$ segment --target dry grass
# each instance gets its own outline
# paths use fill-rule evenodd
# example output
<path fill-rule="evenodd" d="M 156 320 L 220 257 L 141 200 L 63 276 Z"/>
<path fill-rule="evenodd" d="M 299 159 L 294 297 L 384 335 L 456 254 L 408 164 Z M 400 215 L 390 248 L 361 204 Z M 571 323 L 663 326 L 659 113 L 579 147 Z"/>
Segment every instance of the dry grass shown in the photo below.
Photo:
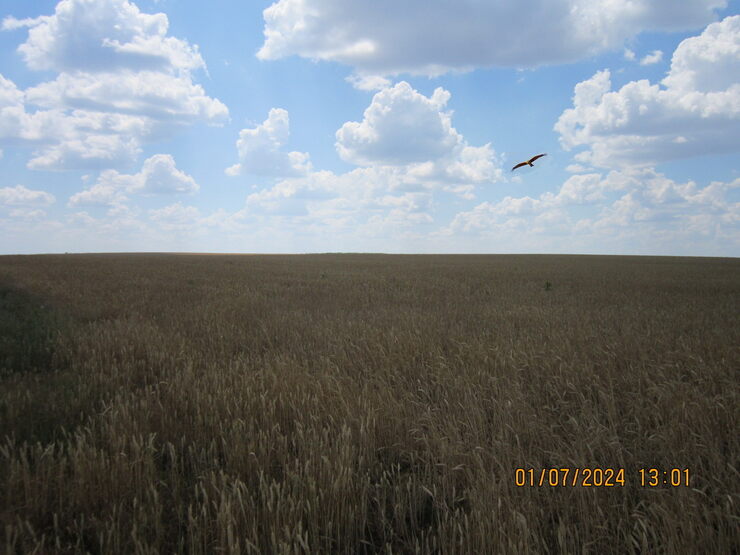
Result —
<path fill-rule="evenodd" d="M 740 260 L 630 257 L 305 255 L 299 256 L 50 255 L 0 257 L 0 522 L 6 552 L 177 553 L 267 553 L 738 552 L 738 517 Z M 515 487 L 515 468 L 605 467 L 626 468 L 625 487 Z M 640 487 L 637 468 L 690 468 L 691 487 Z"/>

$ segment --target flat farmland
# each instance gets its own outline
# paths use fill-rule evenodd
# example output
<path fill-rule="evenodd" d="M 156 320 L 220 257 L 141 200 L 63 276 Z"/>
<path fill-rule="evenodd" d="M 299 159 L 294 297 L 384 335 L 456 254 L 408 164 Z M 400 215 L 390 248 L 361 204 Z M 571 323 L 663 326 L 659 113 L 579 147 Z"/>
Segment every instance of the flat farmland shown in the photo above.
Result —
<path fill-rule="evenodd" d="M 0 531 L 6 553 L 640 553 L 737 552 L 740 542 L 740 259 L 545 255 L 265 255 L 91 254 L 0 256 Z"/>

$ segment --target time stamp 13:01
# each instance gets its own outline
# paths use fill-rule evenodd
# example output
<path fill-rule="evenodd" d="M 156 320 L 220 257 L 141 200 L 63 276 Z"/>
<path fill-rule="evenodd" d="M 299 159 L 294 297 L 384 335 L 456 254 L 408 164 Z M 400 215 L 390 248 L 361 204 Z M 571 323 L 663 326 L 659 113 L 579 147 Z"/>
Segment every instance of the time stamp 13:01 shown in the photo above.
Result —
<path fill-rule="evenodd" d="M 667 469 L 649 468 L 640 468 L 634 473 L 627 473 L 624 468 L 552 468 L 548 469 L 516 468 L 514 475 L 516 487 L 577 487 L 622 487 L 631 481 L 628 476 L 634 477 L 634 483 L 644 487 L 657 487 L 661 486 L 678 487 L 688 487 L 690 482 L 690 470 L 686 468 L 671 468 Z"/>

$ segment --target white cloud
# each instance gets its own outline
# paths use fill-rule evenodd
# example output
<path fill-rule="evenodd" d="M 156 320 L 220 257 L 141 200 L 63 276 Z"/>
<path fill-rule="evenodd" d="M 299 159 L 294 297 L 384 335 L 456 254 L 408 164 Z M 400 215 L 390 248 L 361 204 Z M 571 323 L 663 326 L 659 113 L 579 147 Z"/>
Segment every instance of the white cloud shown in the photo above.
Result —
<path fill-rule="evenodd" d="M 619 48 L 626 39 L 648 30 L 674 30 L 695 28 L 713 21 L 715 9 L 726 7 L 726 0 L 699 0 L 677 3 L 672 0 L 635 0 L 627 3 L 610 0 L 526 0 L 513 4 L 507 0 L 440 2 L 419 0 L 367 2 L 363 0 L 279 0 L 263 11 L 265 42 L 257 54 L 260 59 L 276 59 L 296 54 L 311 59 L 335 61 L 352 66 L 361 73 L 372 75 L 387 75 L 409 72 L 414 74 L 437 75 L 452 70 L 467 70 L 475 67 L 508 66 L 522 67 L 575 61 L 609 49 Z"/>
<path fill-rule="evenodd" d="M 422 96 L 405 81 L 376 93 L 360 122 L 347 122 L 337 132 L 337 149 L 343 159 L 362 166 L 342 174 L 306 169 L 248 196 L 243 210 L 225 220 L 229 227 L 247 219 L 266 218 L 273 223 L 290 217 L 290 225 L 311 232 L 319 230 L 348 231 L 374 237 L 408 228 L 413 225 L 428 225 L 433 221 L 432 202 L 434 191 L 444 191 L 468 199 L 474 198 L 475 185 L 501 180 L 500 162 L 490 145 L 470 146 L 451 125 L 451 113 L 444 110 L 451 94 L 440 87 L 429 97 Z M 227 173 L 245 172 L 278 174 L 275 168 L 282 168 L 281 174 L 288 174 L 288 156 L 281 150 L 288 138 L 288 113 L 283 110 L 272 110 L 267 120 L 255 128 L 241 131 L 239 144 L 241 164 L 228 169 Z"/>
<path fill-rule="evenodd" d="M 625 48 L 623 54 L 625 59 L 629 61 L 634 61 L 636 57 L 636 56 L 635 52 L 627 48 Z"/>
<path fill-rule="evenodd" d="M 21 135 L 25 121 L 28 116 L 25 112 L 23 104 L 23 94 L 12 81 L 0 74 L 0 140 L 15 137 Z"/>
<path fill-rule="evenodd" d="M 166 154 L 157 154 L 145 160 L 141 171 L 135 174 L 122 174 L 115 170 L 106 170 L 102 172 L 94 185 L 70 197 L 69 206 L 85 205 L 98 206 L 119 206 L 127 200 L 125 193 L 135 193 L 147 195 L 162 194 L 162 195 L 192 193 L 199 190 L 199 186 L 192 177 L 177 169 L 173 156 Z"/>
<path fill-rule="evenodd" d="M 639 63 L 644 66 L 653 64 L 658 63 L 662 60 L 663 56 L 663 52 L 660 50 L 654 50 L 649 54 L 645 56 L 641 59 Z"/>
<path fill-rule="evenodd" d="M 566 166 L 565 170 L 571 173 L 583 173 L 589 170 L 588 169 L 588 168 L 579 164 L 571 164 L 567 166 Z"/>
<path fill-rule="evenodd" d="M 35 152 L 35 156 L 28 162 L 27 167 L 34 170 L 57 170 L 87 168 L 94 169 L 121 165 L 137 157 L 141 151 L 138 141 L 134 138 L 117 135 L 103 135 L 88 133 L 74 127 L 69 130 L 69 135 L 57 135 L 60 142 L 46 147 Z M 60 116 L 60 123 L 66 128 L 66 119 Z M 52 136 L 46 136 L 46 141 L 50 140 Z"/>
<path fill-rule="evenodd" d="M 369 107 L 365 110 L 363 122 L 347 122 L 337 132 L 337 151 L 343 160 L 359 165 L 385 164 L 390 165 L 403 165 L 434 160 L 450 153 L 461 142 L 461 136 L 452 128 L 450 113 L 442 111 L 451 96 L 449 92 L 439 87 L 429 99 L 416 91 L 407 83 L 403 81 L 392 87 L 376 93 Z"/>
<path fill-rule="evenodd" d="M 151 134 L 152 122 L 146 118 L 125 115 L 78 110 L 68 111 L 61 109 L 41 110 L 30 112 L 26 110 L 25 101 L 26 93 L 18 89 L 12 81 L 0 75 L 0 141 L 15 144 L 21 142 L 37 146 L 34 156 L 28 163 L 30 169 L 59 169 L 83 167 L 99 168 L 123 163 L 136 157 L 140 153 L 139 138 Z"/>
<path fill-rule="evenodd" d="M 151 157 L 144 162 L 141 172 L 133 176 L 135 182 L 126 190 L 144 194 L 174 194 L 193 193 L 199 190 L 199 186 L 192 177 L 177 169 L 173 157 L 167 154 L 158 154 Z"/>
<path fill-rule="evenodd" d="M 469 145 L 452 126 L 451 113 L 444 110 L 451 94 L 440 87 L 428 98 L 404 81 L 375 94 L 361 122 L 347 122 L 337 132 L 337 149 L 342 159 L 362 166 L 338 175 L 330 171 L 308 171 L 301 175 L 287 178 L 248 196 L 240 218 L 263 216 L 273 218 L 290 217 L 293 225 L 299 222 L 307 229 L 329 229 L 357 232 L 372 236 L 417 224 L 426 225 L 433 221 L 432 210 L 435 191 L 450 193 L 469 200 L 475 198 L 475 186 L 503 179 L 500 161 L 489 144 L 478 147 Z M 247 134 L 243 145 L 251 145 L 255 137 L 264 137 L 258 144 L 267 144 L 259 158 L 268 161 L 287 138 L 287 113 L 272 112 L 267 121 Z"/>
<path fill-rule="evenodd" d="M 565 181 L 561 187 L 560 192 L 552 200 L 559 204 L 591 204 L 605 199 L 604 190 L 608 188 L 600 181 L 601 175 L 592 173 L 590 174 L 581 174 L 572 176 Z"/>
<path fill-rule="evenodd" d="M 544 231 L 546 222 L 552 230 L 559 230 L 570 221 L 566 208 L 577 205 L 594 205 L 605 199 L 605 193 L 622 188 L 623 184 L 616 180 L 603 180 L 600 174 L 592 173 L 572 176 L 565 181 L 557 194 L 546 192 L 536 198 L 507 196 L 499 202 L 482 202 L 470 211 L 457 214 L 448 230 L 469 232 L 476 229 L 481 230 L 491 226 L 509 229 L 526 227 L 530 223 L 538 224 L 532 229 L 536 232 Z"/>
<path fill-rule="evenodd" d="M 18 49 L 30 69 L 40 70 L 98 72 L 122 69 L 145 70 L 164 70 L 174 67 L 185 71 L 205 66 L 196 46 L 192 48 L 186 41 L 166 36 L 169 24 L 166 14 L 142 14 L 136 5 L 126 0 L 62 0 L 57 4 L 54 15 L 22 20 L 9 17 L 4 20 L 3 29 L 30 27 L 28 39 Z"/>
<path fill-rule="evenodd" d="M 740 178 L 728 183 L 714 181 L 701 189 L 695 182 L 678 183 L 651 168 L 613 171 L 605 175 L 597 173 L 571 176 L 556 194 L 545 192 L 537 198 L 526 197 L 507 197 L 497 202 L 484 202 L 467 211 L 459 212 L 447 227 L 440 232 L 441 237 L 468 234 L 487 236 L 531 237 L 567 234 L 584 241 L 591 236 L 598 238 L 593 244 L 604 246 L 603 241 L 618 234 L 623 238 L 660 237 L 674 248 L 683 241 L 692 241 L 702 237 L 715 238 L 740 246 L 740 203 L 730 201 L 729 194 L 731 190 L 740 188 Z M 583 213 L 571 210 L 575 205 L 590 205 L 591 216 L 583 218 Z"/>
<path fill-rule="evenodd" d="M 726 91 L 740 82 L 740 20 L 740 15 L 735 15 L 710 25 L 698 36 L 687 38 L 679 44 L 673 55 L 669 72 L 662 82 L 669 90 L 706 93 Z M 733 98 L 737 103 L 737 95 Z"/>
<path fill-rule="evenodd" d="M 20 220 L 26 222 L 34 222 L 41 221 L 45 219 L 47 214 L 45 210 L 22 208 L 18 208 L 10 211 L 9 216 L 16 220 Z"/>
<path fill-rule="evenodd" d="M 252 129 L 246 128 L 241 130 L 236 144 L 240 162 L 226 169 L 226 173 L 233 176 L 245 174 L 281 176 L 295 176 L 308 174 L 312 167 L 307 153 L 297 152 L 285 152 L 280 149 L 288 142 L 289 134 L 289 115 L 286 110 L 278 108 L 272 108 L 269 113 L 268 117 L 263 123 Z"/>
<path fill-rule="evenodd" d="M 338 154 L 344 161 L 363 166 L 390 166 L 402 168 L 407 182 L 431 186 L 436 183 L 456 186 L 500 180 L 502 176 L 499 159 L 489 144 L 478 147 L 470 146 L 452 125 L 452 112 L 444 110 L 451 96 L 444 88 L 437 88 L 429 98 L 423 95 L 403 81 L 375 94 L 361 122 L 346 122 L 336 133 L 336 146 Z"/>
<path fill-rule="evenodd" d="M 117 73 L 62 73 L 56 79 L 25 90 L 25 98 L 28 103 L 46 108 L 68 109 L 141 116 L 169 124 L 188 124 L 201 121 L 215 124 L 225 122 L 229 110 L 219 101 L 208 97 L 201 86 L 193 83 L 189 76 L 178 76 L 160 72 L 122 70 Z"/>
<path fill-rule="evenodd" d="M 91 216 L 88 212 L 84 211 L 79 211 L 81 212 L 76 212 L 68 216 L 67 221 L 71 224 L 79 225 L 85 227 L 91 226 L 96 223 L 96 219 Z"/>
<path fill-rule="evenodd" d="M 371 91 L 372 90 L 381 90 L 390 87 L 391 81 L 381 76 L 375 75 L 352 74 L 344 79 L 348 82 L 355 88 L 359 90 Z"/>
<path fill-rule="evenodd" d="M 2 27 L 7 30 L 28 27 L 28 39 L 17 48 L 30 69 L 58 71 L 56 78 L 22 91 L 0 75 L 0 140 L 29 142 L 39 147 L 27 165 L 32 169 L 59 169 L 116 167 L 132 161 L 140 154 L 142 142 L 169 137 L 180 126 L 201 122 L 217 126 L 228 119 L 228 109 L 218 100 L 208 97 L 201 86 L 193 82 L 192 71 L 206 67 L 196 47 L 183 40 L 167 36 L 168 22 L 165 14 L 144 14 L 128 0 L 61 0 L 52 15 L 25 20 L 6 18 Z"/>
<path fill-rule="evenodd" d="M 479 147 L 468 146 L 463 139 L 456 147 L 451 154 L 432 163 L 413 165 L 409 168 L 409 175 L 421 180 L 435 181 L 449 185 L 462 184 L 473 184 L 490 183 L 503 180 L 503 173 L 500 166 L 501 162 L 500 158 L 491 147 L 490 143 Z"/>
<path fill-rule="evenodd" d="M 246 201 L 247 207 L 256 207 L 270 211 L 291 209 L 288 205 L 295 200 L 300 200 L 300 210 L 304 211 L 305 202 L 317 199 L 329 199 L 339 197 L 348 183 L 342 183 L 341 178 L 332 172 L 324 170 L 324 171 L 313 172 L 302 178 L 284 179 L 273 186 L 248 195 Z M 359 180 L 353 183 L 356 187 L 360 184 Z M 359 171 L 356 175 L 360 178 Z M 292 203 L 294 207 L 296 203 Z"/>
<path fill-rule="evenodd" d="M 127 197 L 114 184 L 106 183 L 97 183 L 92 186 L 71 196 L 67 206 L 73 207 L 76 206 L 112 206 L 119 205 L 126 201 Z"/>
<path fill-rule="evenodd" d="M 589 149 L 576 155 L 576 161 L 611 168 L 634 166 L 649 166 L 665 161 L 713 153 L 735 152 L 740 144 L 740 80 L 740 16 L 733 16 L 708 26 L 701 35 L 684 40 L 674 52 L 669 72 L 662 82 L 663 87 L 641 80 L 628 83 L 618 91 L 611 91 L 610 71 L 601 71 L 575 87 L 574 107 L 563 112 L 555 126 L 559 133 L 562 146 L 567 149 L 583 145 Z"/>
<path fill-rule="evenodd" d="M 21 184 L 16 186 L 0 188 L 0 205 L 9 206 L 47 206 L 55 203 L 55 197 L 51 194 L 45 191 L 29 189 Z"/>
<path fill-rule="evenodd" d="M 195 206 L 184 206 L 179 202 L 160 209 L 150 210 L 149 215 L 150 220 L 158 223 L 161 228 L 168 231 L 184 231 L 195 230 L 198 226 L 200 218 L 200 211 Z"/>
<path fill-rule="evenodd" d="M 610 205 L 603 208 L 597 217 L 583 221 L 579 229 L 608 233 L 619 228 L 649 226 L 663 233 L 679 235 L 688 234 L 713 235 L 724 238 L 734 238 L 735 244 L 740 244 L 740 203 L 728 201 L 727 196 L 729 191 L 740 187 L 740 178 L 728 183 L 714 182 L 701 189 L 694 182 L 678 183 L 651 169 L 646 169 L 624 176 L 627 192 Z"/>
<path fill-rule="evenodd" d="M 30 18 L 18 19 L 11 16 L 7 16 L 2 22 L 0 29 L 7 31 L 14 30 L 26 27 L 31 27 L 35 26 L 39 24 L 43 21 L 43 16 L 35 18 Z"/>
<path fill-rule="evenodd" d="M 292 225 L 301 225 L 300 229 L 342 231 L 373 236 L 419 223 L 431 223 L 432 192 L 429 187 L 416 183 L 414 179 L 406 175 L 405 169 L 391 166 L 360 167 L 342 174 L 325 171 L 312 172 L 304 177 L 291 178 L 278 182 L 275 186 L 248 195 L 242 217 L 254 218 L 263 215 L 275 218 L 290 216 Z"/>
<path fill-rule="evenodd" d="M 97 218 L 84 211 L 72 213 L 67 218 L 67 225 L 65 231 L 73 236 L 82 232 L 87 236 L 91 236 L 95 240 L 102 240 L 101 245 L 120 245 L 127 244 L 129 249 L 133 245 L 145 245 L 146 250 L 151 250 L 157 241 L 156 229 L 142 220 L 140 210 L 130 208 L 124 205 L 120 204 L 109 207 L 104 217 Z"/>

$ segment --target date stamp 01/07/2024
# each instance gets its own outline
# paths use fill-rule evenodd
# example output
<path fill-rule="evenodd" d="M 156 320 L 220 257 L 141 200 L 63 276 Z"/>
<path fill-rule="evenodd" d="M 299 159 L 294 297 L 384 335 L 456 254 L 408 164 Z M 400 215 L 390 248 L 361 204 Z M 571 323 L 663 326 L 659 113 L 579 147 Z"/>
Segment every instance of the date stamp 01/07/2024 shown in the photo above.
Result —
<path fill-rule="evenodd" d="M 640 468 L 632 473 L 626 472 L 624 468 L 552 468 L 548 469 L 516 468 L 514 474 L 514 483 L 518 487 L 623 487 L 632 480 L 641 487 L 689 487 L 691 477 L 689 468 L 670 468 L 666 469 L 650 468 Z"/>

